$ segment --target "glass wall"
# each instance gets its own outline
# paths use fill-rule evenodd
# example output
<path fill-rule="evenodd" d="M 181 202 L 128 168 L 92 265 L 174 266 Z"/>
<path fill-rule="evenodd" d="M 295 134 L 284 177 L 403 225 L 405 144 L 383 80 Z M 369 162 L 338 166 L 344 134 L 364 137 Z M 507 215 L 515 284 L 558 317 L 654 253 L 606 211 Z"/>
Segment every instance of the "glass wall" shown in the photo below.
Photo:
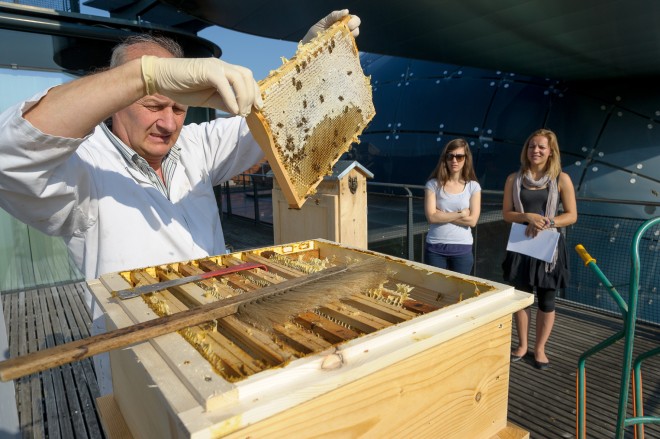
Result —
<path fill-rule="evenodd" d="M 0 291 L 10 291 L 83 279 L 83 277 L 69 260 L 68 252 L 62 239 L 58 237 L 49 237 L 17 220 L 0 208 Z M 22 101 L 47 88 L 68 81 L 70 77 L 60 73 L 29 71 L 0 68 L 0 112 L 17 103 Z"/>
<path fill-rule="evenodd" d="M 569 83 L 502 72 L 363 53 L 362 61 L 365 71 L 371 77 L 376 115 L 361 137 L 361 143 L 354 148 L 356 156 L 373 174 L 376 182 L 424 185 L 445 143 L 456 137 L 464 137 L 471 146 L 478 178 L 484 189 L 502 190 L 507 175 L 520 167 L 520 149 L 529 134 L 539 128 L 550 128 L 558 135 L 564 171 L 572 177 L 579 197 L 658 202 L 660 184 L 660 90 L 654 80 L 618 81 L 614 80 L 595 83 Z M 635 205 L 585 206 L 585 213 L 626 216 L 645 219 L 659 214 L 653 206 Z"/>

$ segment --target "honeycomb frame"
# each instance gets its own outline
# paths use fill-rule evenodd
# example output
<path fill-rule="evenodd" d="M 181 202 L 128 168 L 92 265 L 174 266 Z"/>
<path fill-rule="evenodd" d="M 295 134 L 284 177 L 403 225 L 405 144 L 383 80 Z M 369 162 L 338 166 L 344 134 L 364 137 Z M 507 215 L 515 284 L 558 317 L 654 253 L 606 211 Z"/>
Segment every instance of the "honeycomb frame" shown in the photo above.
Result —
<path fill-rule="evenodd" d="M 346 24 L 350 17 L 346 17 L 318 35 L 307 44 L 299 45 L 295 56 L 259 82 L 264 104 L 260 111 L 253 110 L 246 119 L 254 137 L 264 152 L 290 208 L 300 209 L 326 175 L 330 175 L 334 165 L 353 143 L 359 142 L 359 136 L 375 115 L 370 79 L 363 73 L 355 40 Z"/>

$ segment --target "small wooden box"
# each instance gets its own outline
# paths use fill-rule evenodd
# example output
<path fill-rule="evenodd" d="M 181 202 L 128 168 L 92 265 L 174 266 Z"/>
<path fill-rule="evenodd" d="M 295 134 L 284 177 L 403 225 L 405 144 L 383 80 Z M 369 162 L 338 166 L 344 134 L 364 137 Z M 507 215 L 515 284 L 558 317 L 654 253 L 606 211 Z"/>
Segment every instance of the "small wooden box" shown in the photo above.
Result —
<path fill-rule="evenodd" d="M 273 214 L 274 244 L 280 244 L 311 239 L 326 239 L 346 245 L 366 249 L 368 245 L 367 214 L 367 193 L 366 188 L 367 178 L 373 178 L 373 174 L 356 161 L 340 160 L 334 165 L 332 175 L 325 176 L 315 192 L 300 209 L 290 208 L 288 201 L 282 192 L 277 181 L 273 180 L 273 194 L 272 198 Z"/>
<path fill-rule="evenodd" d="M 230 259 L 249 261 L 268 253 L 299 260 L 309 252 L 340 262 L 363 258 L 381 258 L 386 262 L 390 286 L 405 289 L 412 287 L 407 301 L 430 311 L 351 339 L 236 380 L 225 380 L 198 351 L 177 332 L 111 353 L 114 398 L 133 436 L 137 438 L 180 438 L 223 437 L 235 438 L 286 437 L 371 437 L 493 438 L 510 431 L 507 422 L 507 410 L 512 313 L 531 304 L 534 297 L 504 285 L 373 252 L 356 249 L 323 240 L 314 240 L 241 252 L 188 262 L 202 266 L 204 262 L 227 263 Z M 111 291 L 131 287 L 129 271 L 103 276 L 89 285 L 105 311 L 108 330 L 157 317 L 141 298 L 119 301 L 111 296 Z M 155 272 L 156 267 L 148 267 L 147 271 Z"/>

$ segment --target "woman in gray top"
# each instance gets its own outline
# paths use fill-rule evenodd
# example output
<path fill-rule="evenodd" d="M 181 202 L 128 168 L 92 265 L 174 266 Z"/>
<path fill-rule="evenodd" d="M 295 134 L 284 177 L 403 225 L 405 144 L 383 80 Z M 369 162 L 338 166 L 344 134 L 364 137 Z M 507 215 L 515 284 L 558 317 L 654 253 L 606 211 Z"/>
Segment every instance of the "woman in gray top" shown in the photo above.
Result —
<path fill-rule="evenodd" d="M 465 140 L 458 138 L 446 144 L 441 154 L 437 165 L 426 184 L 425 195 L 425 214 L 430 225 L 426 240 L 425 255 L 426 263 L 440 268 L 444 268 L 466 274 L 471 274 L 474 258 L 472 252 L 473 238 L 471 228 L 475 226 L 480 215 L 481 189 L 474 172 L 472 158 L 469 146 Z"/>

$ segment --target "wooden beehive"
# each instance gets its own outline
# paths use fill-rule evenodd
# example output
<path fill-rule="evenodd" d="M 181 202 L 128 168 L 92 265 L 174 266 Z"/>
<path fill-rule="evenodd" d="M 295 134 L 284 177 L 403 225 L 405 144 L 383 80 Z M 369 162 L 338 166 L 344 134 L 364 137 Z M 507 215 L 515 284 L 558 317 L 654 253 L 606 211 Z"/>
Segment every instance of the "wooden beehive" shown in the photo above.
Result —
<path fill-rule="evenodd" d="M 312 240 L 107 275 L 88 284 L 106 312 L 108 330 L 155 318 L 157 313 L 172 312 L 224 296 L 301 276 L 335 265 L 373 258 L 384 260 L 383 284 L 377 290 L 359 291 L 340 303 L 330 303 L 313 312 L 303 312 L 295 316 L 294 323 L 274 328 L 274 335 L 249 326 L 235 316 L 157 338 L 126 349 L 110 352 L 114 398 L 134 438 L 195 437 L 313 437 L 343 435 L 347 437 L 395 437 L 492 438 L 504 432 L 512 437 L 507 422 L 507 404 L 512 313 L 531 304 L 534 297 L 504 285 L 368 251 L 360 250 L 324 240 Z M 224 266 L 248 261 L 262 263 L 269 269 L 231 274 L 220 280 L 207 280 L 152 294 L 150 299 L 137 298 L 121 301 L 112 297 L 112 291 Z"/>
<path fill-rule="evenodd" d="M 367 178 L 373 178 L 373 174 L 356 161 L 340 160 L 334 165 L 332 174 L 325 177 L 307 203 L 299 209 L 291 209 L 277 181 L 274 179 L 272 195 L 274 244 L 280 244 L 318 238 L 329 240 L 353 247 L 366 249 L 368 244 L 367 199 Z"/>

